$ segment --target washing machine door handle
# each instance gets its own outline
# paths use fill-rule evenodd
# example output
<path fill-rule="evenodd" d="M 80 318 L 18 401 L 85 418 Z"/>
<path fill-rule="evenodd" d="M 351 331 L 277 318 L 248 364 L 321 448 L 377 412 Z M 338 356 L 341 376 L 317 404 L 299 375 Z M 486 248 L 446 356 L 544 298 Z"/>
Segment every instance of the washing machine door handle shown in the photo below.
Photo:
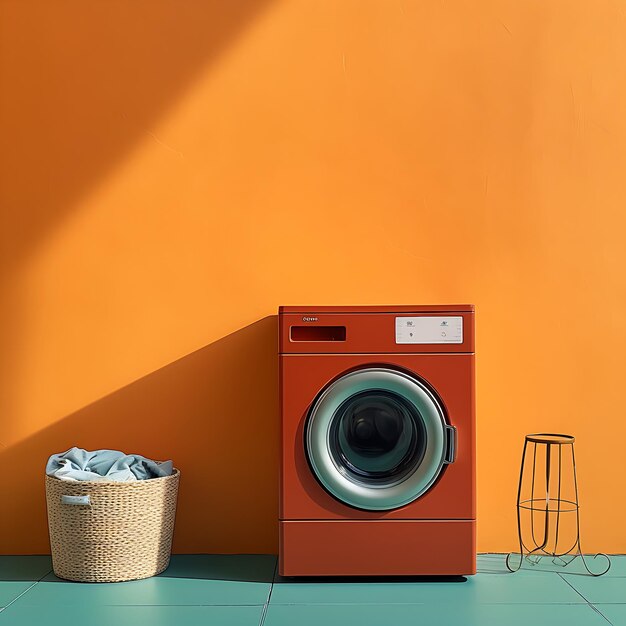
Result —
<path fill-rule="evenodd" d="M 453 463 L 456 459 L 457 445 L 457 431 L 456 427 L 449 425 L 445 425 L 446 445 L 444 460 L 444 464 L 449 464 Z"/>

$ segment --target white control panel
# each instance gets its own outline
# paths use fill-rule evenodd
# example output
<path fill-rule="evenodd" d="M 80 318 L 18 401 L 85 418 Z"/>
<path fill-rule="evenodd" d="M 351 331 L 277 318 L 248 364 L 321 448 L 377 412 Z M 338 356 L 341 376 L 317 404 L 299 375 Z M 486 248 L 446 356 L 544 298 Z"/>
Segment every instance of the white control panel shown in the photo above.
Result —
<path fill-rule="evenodd" d="M 396 344 L 463 344 L 463 318 L 459 316 L 421 316 L 419 317 L 395 317 Z"/>

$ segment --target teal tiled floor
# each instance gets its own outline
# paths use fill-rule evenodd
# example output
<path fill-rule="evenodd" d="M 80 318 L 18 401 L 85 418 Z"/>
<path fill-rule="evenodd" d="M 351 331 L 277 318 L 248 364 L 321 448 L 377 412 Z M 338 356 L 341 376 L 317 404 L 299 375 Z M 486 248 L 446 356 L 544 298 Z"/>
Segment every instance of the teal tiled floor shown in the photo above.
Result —
<path fill-rule="evenodd" d="M 49 556 L 2 556 L 0 559 L 0 610 L 9 604 L 32 587 L 51 570 L 51 561 Z"/>
<path fill-rule="evenodd" d="M 480 555 L 478 563 L 479 573 L 465 582 L 430 582 L 417 579 L 386 580 L 290 580 L 276 576 L 276 558 L 271 556 L 174 555 L 167 571 L 155 578 L 118 584 L 82 584 L 63 581 L 53 576 L 49 557 L 0 557 L 0 625 L 23 626 L 40 623 L 55 626 L 88 621 L 91 626 L 131 626 L 144 622 L 156 626 L 170 625 L 191 626 L 213 624 L 228 626 L 343 626 L 350 623 L 365 626 L 392 625 L 465 626 L 520 626 L 524 624 L 559 626 L 626 626 L 626 556 L 614 557 L 611 572 L 602 578 L 592 578 L 541 567 L 522 570 L 514 575 L 506 572 L 502 555 Z"/>
<path fill-rule="evenodd" d="M 525 572 L 517 576 L 490 573 L 468 578 L 466 582 L 346 582 L 339 584 L 299 582 L 282 582 L 275 584 L 272 593 L 272 604 L 424 604 L 428 605 L 457 604 L 468 606 L 483 604 L 559 603 L 566 604 L 585 604 L 585 600 L 569 585 L 557 575 L 542 572 L 528 576 Z"/>
<path fill-rule="evenodd" d="M 91 611 L 86 611 L 85 607 L 56 605 L 48 606 L 21 604 L 15 604 L 0 612 L 0 624 L 15 626 L 34 626 L 39 624 L 49 626 L 73 624 L 87 624 L 91 626 L 137 626 L 141 624 L 152 626 L 255 626 L 260 625 L 264 610 L 264 606 L 131 606 L 105 605 Z"/>
<path fill-rule="evenodd" d="M 268 600 L 275 568 L 276 557 L 265 555 L 242 555 L 227 557 L 219 555 L 174 556 L 167 571 L 156 577 L 123 583 L 84 584 L 64 581 L 49 573 L 19 601 L 33 605 L 46 606 L 56 603 L 66 606 L 103 606 L 110 605 L 175 606 L 264 605 Z"/>
<path fill-rule="evenodd" d="M 461 605 L 418 605 L 414 604 L 382 605 L 345 604 L 341 605 L 278 605 L 270 604 L 263 626 L 346 626 L 354 624 L 361 626 L 409 625 L 414 626 L 475 626 L 526 626 L 530 624 L 556 626 L 608 626 L 607 621 L 587 605 L 506 605 L 478 604 L 468 607 Z"/>

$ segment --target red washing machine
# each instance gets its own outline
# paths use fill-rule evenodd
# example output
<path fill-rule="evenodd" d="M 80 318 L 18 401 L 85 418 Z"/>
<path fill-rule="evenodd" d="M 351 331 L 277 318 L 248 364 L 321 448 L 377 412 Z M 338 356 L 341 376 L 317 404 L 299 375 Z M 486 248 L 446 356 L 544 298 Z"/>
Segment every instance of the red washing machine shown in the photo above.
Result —
<path fill-rule="evenodd" d="M 466 575 L 475 573 L 475 440 L 474 305 L 440 306 L 292 307 L 279 308 L 279 334 L 282 434 L 280 493 L 280 523 L 279 574 L 286 576 L 431 575 Z"/>

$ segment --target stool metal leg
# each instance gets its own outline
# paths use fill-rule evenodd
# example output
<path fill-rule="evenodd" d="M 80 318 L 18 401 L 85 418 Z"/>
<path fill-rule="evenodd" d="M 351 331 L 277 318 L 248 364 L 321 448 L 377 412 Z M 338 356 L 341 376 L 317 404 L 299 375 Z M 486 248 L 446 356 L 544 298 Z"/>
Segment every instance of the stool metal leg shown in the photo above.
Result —
<path fill-rule="evenodd" d="M 511 558 L 514 553 L 507 554 L 505 562 L 507 568 L 512 572 L 518 571 L 521 567 L 524 556 L 524 547 L 521 530 L 521 510 L 518 503 L 521 501 L 522 483 L 526 456 L 526 452 L 528 445 L 528 440 L 525 439 L 522 454 L 520 469 L 520 475 L 518 485 L 518 491 L 517 498 L 518 506 L 516 507 L 517 515 L 518 538 L 520 551 L 519 554 L 519 564 L 515 568 L 511 566 Z M 534 467 L 533 469 L 533 475 L 534 473 Z"/>
<path fill-rule="evenodd" d="M 607 573 L 611 566 L 611 562 L 609 556 L 604 553 L 597 553 L 591 557 L 595 562 L 595 559 L 603 557 L 607 561 L 606 568 L 596 573 L 591 570 L 588 566 L 581 548 L 580 535 L 579 507 L 577 505 L 576 510 L 576 524 L 577 532 L 576 545 L 578 549 L 576 555 L 572 558 L 580 557 L 587 572 L 593 576 L 600 576 Z M 576 466 L 574 448 L 573 443 L 571 446 L 572 460 L 574 471 L 573 475 L 576 501 L 578 504 L 578 489 L 576 471 Z"/>

